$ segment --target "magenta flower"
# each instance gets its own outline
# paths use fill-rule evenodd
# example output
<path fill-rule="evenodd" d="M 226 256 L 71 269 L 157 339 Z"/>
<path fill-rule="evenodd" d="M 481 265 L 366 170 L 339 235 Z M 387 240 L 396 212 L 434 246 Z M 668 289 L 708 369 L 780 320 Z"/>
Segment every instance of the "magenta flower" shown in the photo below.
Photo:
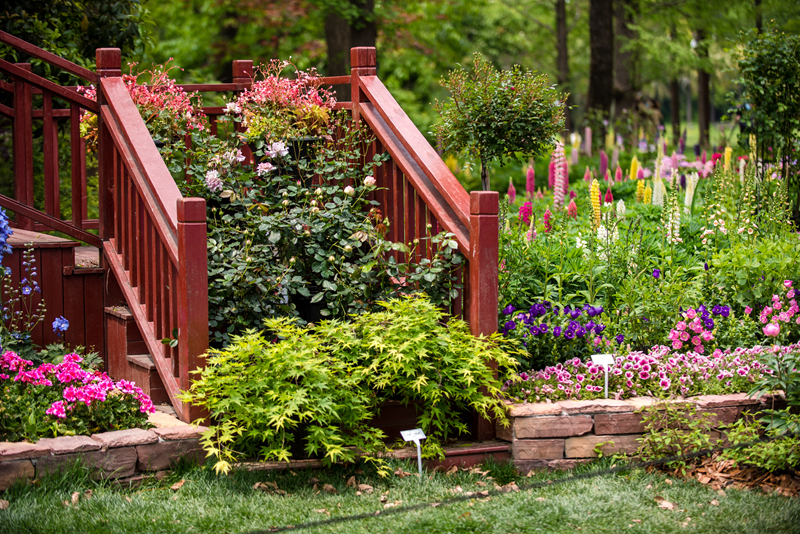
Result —
<path fill-rule="evenodd" d="M 545 212 L 543 216 L 544 227 L 545 233 L 549 233 L 552 229 L 552 225 L 551 220 L 552 216 L 553 216 L 548 207 Z"/>
<path fill-rule="evenodd" d="M 513 204 L 515 202 L 516 198 L 516 190 L 513 184 L 513 180 L 510 180 L 507 195 L 509 200 L 509 204 Z"/>
<path fill-rule="evenodd" d="M 769 337 L 777 337 L 780 333 L 780 325 L 773 323 L 768 324 L 762 329 L 764 334 Z"/>
<path fill-rule="evenodd" d="M 533 207 L 531 202 L 527 201 L 521 206 L 520 205 L 518 216 L 520 221 L 525 225 L 529 225 Z"/>
<path fill-rule="evenodd" d="M 535 191 L 535 171 L 533 166 L 529 165 L 526 175 L 526 193 L 529 198 L 532 197 Z"/>

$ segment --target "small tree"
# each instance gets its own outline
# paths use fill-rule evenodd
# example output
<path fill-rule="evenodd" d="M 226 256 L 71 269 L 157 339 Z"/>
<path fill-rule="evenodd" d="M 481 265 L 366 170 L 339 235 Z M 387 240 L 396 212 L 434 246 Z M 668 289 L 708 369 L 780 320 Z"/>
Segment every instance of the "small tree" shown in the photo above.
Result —
<path fill-rule="evenodd" d="M 460 68 L 450 72 L 447 79 L 443 78 L 441 84 L 452 93 L 450 101 L 442 103 L 437 100 L 434 106 L 443 120 L 433 127 L 445 150 L 468 153 L 479 158 L 481 163 L 481 177 L 483 189 L 489 191 L 488 167 L 492 160 L 499 158 L 501 165 L 518 156 L 529 158 L 539 156 L 550 148 L 557 133 L 563 129 L 564 119 L 564 103 L 568 95 L 559 93 L 554 86 L 547 85 L 547 77 L 516 65 L 510 70 L 497 70 L 476 52 L 472 72 Z"/>

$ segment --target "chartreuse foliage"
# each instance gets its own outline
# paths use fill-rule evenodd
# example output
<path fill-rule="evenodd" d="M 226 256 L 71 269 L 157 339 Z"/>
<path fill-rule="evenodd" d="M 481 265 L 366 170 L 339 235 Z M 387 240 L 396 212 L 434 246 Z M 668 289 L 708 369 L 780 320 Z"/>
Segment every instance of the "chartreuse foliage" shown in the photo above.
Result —
<path fill-rule="evenodd" d="M 384 432 L 371 426 L 384 401 L 392 399 L 417 406 L 420 413 L 419 425 L 428 437 L 423 447 L 426 456 L 442 456 L 442 442 L 468 431 L 457 415 L 471 409 L 483 416 L 506 421 L 504 405 L 499 398 L 500 383 L 494 376 L 490 362 L 505 368 L 516 364 L 499 346 L 506 343 L 496 335 L 484 340 L 471 336 L 467 323 L 453 318 L 445 325 L 443 313 L 426 298 L 408 296 L 380 303 L 384 310 L 352 317 L 352 322 L 324 321 L 314 328 L 300 328 L 287 319 L 268 319 L 264 325 L 278 340 L 269 343 L 264 334 L 251 331 L 235 338 L 225 350 L 210 350 L 206 368 L 197 371 L 198 377 L 183 399 L 206 408 L 215 422 L 202 439 L 206 453 L 217 458 L 216 470 L 227 473 L 236 458 L 256 455 L 265 460 L 287 461 L 292 457 L 291 444 L 302 439 L 307 454 L 322 457 L 325 463 L 353 461 L 358 450 L 370 456 L 384 448 Z"/>

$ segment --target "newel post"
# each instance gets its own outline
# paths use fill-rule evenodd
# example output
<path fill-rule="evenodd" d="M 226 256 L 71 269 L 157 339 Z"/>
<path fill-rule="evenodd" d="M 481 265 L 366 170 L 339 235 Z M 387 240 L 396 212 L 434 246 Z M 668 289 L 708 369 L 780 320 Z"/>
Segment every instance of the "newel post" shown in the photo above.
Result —
<path fill-rule="evenodd" d="M 113 140 L 102 118 L 102 114 L 99 114 L 97 119 L 98 123 L 98 147 L 99 235 L 105 242 L 114 236 L 113 187 L 114 179 Z M 117 48 L 98 48 L 96 52 L 96 71 L 101 78 L 110 77 L 121 77 L 121 51 Z M 100 106 L 106 105 L 106 101 L 101 84 L 97 86 L 97 101 Z M 83 210 L 83 206 L 77 207 L 73 205 L 73 210 L 79 209 Z"/>
<path fill-rule="evenodd" d="M 16 78 L 14 84 L 14 94 L 13 98 L 14 106 L 13 133 L 12 139 L 13 147 L 14 192 L 15 198 L 20 203 L 33 207 L 34 203 L 34 188 L 33 167 L 32 90 L 31 85 L 21 78 Z M 16 222 L 20 229 L 33 230 L 35 221 L 17 214 Z M 18 63 L 14 65 L 30 73 L 31 69 L 31 63 Z"/>
<path fill-rule="evenodd" d="M 237 93 L 246 89 L 250 89 L 252 85 L 254 69 L 253 68 L 254 63 L 253 60 L 232 60 L 232 82 L 237 85 Z"/>
<path fill-rule="evenodd" d="M 499 193 L 492 191 L 472 191 L 470 195 L 470 235 L 469 284 L 470 288 L 469 301 L 469 319 L 472 335 L 489 335 L 497 331 L 498 299 L 499 226 Z"/>
<path fill-rule="evenodd" d="M 351 49 L 351 93 L 353 121 L 357 124 L 360 119 L 360 103 L 368 101 L 360 86 L 360 76 L 377 76 L 377 59 L 375 47 L 355 47 Z"/>
<path fill-rule="evenodd" d="M 207 265 L 206 205 L 203 198 L 179 198 L 177 202 L 177 235 L 179 268 L 178 291 L 178 326 L 179 382 L 181 390 L 187 391 L 191 383 L 189 372 L 204 366 L 205 361 L 204 356 L 208 349 L 209 342 L 208 331 L 208 288 Z M 194 421 L 205 416 L 204 412 L 199 407 L 183 404 L 181 418 L 185 421 Z"/>

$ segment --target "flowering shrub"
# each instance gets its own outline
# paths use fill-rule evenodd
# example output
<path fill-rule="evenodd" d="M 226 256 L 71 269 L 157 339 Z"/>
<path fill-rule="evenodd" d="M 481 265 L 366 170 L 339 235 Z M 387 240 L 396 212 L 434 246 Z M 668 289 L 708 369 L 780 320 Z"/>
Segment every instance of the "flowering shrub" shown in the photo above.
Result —
<path fill-rule="evenodd" d="M 185 134 L 206 129 L 206 121 L 202 109 L 202 102 L 199 93 L 188 93 L 176 84 L 170 73 L 177 66 L 169 65 L 171 59 L 166 63 L 134 74 L 133 70 L 137 63 L 129 64 L 130 72 L 122 77 L 132 99 L 154 139 L 165 143 L 182 142 Z M 87 150 L 94 151 L 97 147 L 97 115 L 84 111 L 81 117 L 81 134 L 87 143 Z M 78 87 L 78 92 L 90 99 L 96 100 L 96 87 Z"/>
<path fill-rule="evenodd" d="M 254 143 L 256 148 L 260 150 L 266 145 L 289 138 L 308 136 L 316 136 L 324 134 L 336 101 L 333 93 L 322 87 L 315 70 L 303 71 L 299 70 L 289 61 L 272 60 L 269 64 L 260 66 L 256 74 L 263 77 L 254 81 L 251 88 L 242 92 L 236 100 L 227 104 L 226 112 L 241 117 L 242 124 L 246 129 L 244 133 L 247 140 Z M 296 78 L 283 77 L 283 73 L 289 66 L 296 69 Z"/>
<path fill-rule="evenodd" d="M 708 355 L 691 352 L 671 352 L 668 346 L 657 346 L 647 352 L 634 351 L 626 355 L 616 355 L 614 364 L 609 367 L 609 398 L 621 399 L 639 396 L 671 397 L 748 391 L 764 374 L 770 372 L 758 359 L 767 353 L 792 354 L 800 352 L 800 343 L 786 347 L 768 348 L 759 346 L 751 349 L 717 350 Z M 576 358 L 564 363 L 546 367 L 542 370 L 522 373 L 517 378 L 507 381 L 504 386 L 505 394 L 513 400 L 535 402 L 546 400 L 589 399 L 604 397 L 604 367 Z"/>
<path fill-rule="evenodd" d="M 156 411 L 150 398 L 132 383 L 124 380 L 115 382 L 104 373 L 86 371 L 81 366 L 82 358 L 76 354 L 67 354 L 57 366 L 46 362 L 35 368 L 32 363 L 7 350 L 0 358 L 0 440 L 10 441 L 29 440 L 34 441 L 42 437 L 55 437 L 61 435 L 86 435 L 98 432 L 146 426 L 147 414 Z"/>

